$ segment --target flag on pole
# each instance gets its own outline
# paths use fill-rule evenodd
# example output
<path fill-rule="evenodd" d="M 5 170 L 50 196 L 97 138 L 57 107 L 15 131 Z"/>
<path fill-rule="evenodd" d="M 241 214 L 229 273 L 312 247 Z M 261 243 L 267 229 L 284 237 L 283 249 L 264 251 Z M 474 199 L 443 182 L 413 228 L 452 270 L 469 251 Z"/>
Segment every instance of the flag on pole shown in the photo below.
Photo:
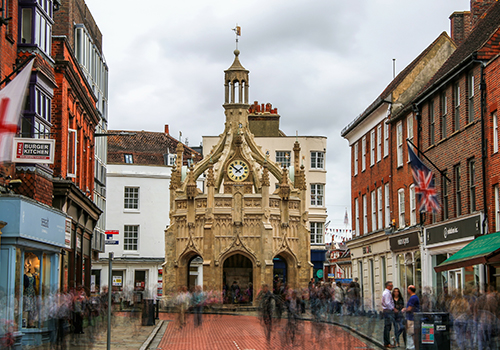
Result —
<path fill-rule="evenodd" d="M 417 200 L 420 205 L 419 212 L 438 212 L 440 209 L 440 205 L 437 196 L 437 192 L 435 186 L 435 181 L 433 173 L 430 170 L 417 156 L 410 145 L 408 144 L 408 149 L 410 160 L 412 174 L 414 181 Z"/>
<path fill-rule="evenodd" d="M 347 209 L 346 210 L 344 220 L 344 224 L 347 226 L 349 223 Z"/>
<path fill-rule="evenodd" d="M 21 110 L 23 105 L 29 80 L 30 78 L 34 60 L 31 60 L 17 76 L 6 86 L 0 91 L 0 162 L 11 161 L 13 140 L 16 133 L 17 133 Z"/>

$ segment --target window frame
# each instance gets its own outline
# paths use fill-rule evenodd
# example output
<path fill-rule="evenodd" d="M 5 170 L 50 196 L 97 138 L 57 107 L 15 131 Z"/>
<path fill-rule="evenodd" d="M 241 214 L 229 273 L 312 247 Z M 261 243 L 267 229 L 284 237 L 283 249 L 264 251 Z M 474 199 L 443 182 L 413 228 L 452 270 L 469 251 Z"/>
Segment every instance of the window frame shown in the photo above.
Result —
<path fill-rule="evenodd" d="M 324 207 L 324 204 L 325 184 L 319 183 L 311 183 L 310 186 L 311 195 L 311 199 L 310 206 L 313 207 Z"/>
<path fill-rule="evenodd" d="M 375 129 L 372 129 L 370 133 L 370 166 L 373 166 L 375 163 L 375 149 L 376 145 L 375 134 Z"/>
<path fill-rule="evenodd" d="M 401 121 L 399 121 L 396 126 L 397 136 L 397 166 L 398 168 L 403 166 L 403 126 Z"/>
<path fill-rule="evenodd" d="M 413 114 L 411 114 L 407 119 L 407 139 L 413 142 L 414 136 L 414 125 Z M 408 151 L 408 162 L 410 162 L 410 155 Z"/>
<path fill-rule="evenodd" d="M 415 185 L 411 184 L 409 188 L 410 196 L 410 226 L 413 226 L 417 224 L 416 196 Z"/>
<path fill-rule="evenodd" d="M 447 136 L 447 96 L 446 91 L 445 91 L 441 93 L 441 139 L 445 139 Z"/>
<path fill-rule="evenodd" d="M 311 169 L 315 169 L 324 170 L 325 168 L 325 152 L 323 151 L 312 151 L 310 152 L 311 160 Z"/>
<path fill-rule="evenodd" d="M 371 219 L 372 231 L 374 231 L 378 230 L 377 223 L 378 225 L 377 217 L 376 198 L 376 194 L 375 190 L 373 191 L 371 191 Z"/>
<path fill-rule="evenodd" d="M 381 125 L 378 125 L 377 128 L 377 162 L 380 162 L 382 157 L 382 129 Z"/>
<path fill-rule="evenodd" d="M 429 145 L 434 145 L 435 143 L 435 115 L 434 106 L 434 102 L 433 100 L 429 102 Z"/>
<path fill-rule="evenodd" d="M 404 228 L 406 224 L 405 219 L 405 197 L 404 188 L 400 188 L 399 190 L 398 188 L 398 210 L 399 226 L 400 228 Z"/>
<path fill-rule="evenodd" d="M 364 194 L 363 196 L 362 194 L 363 214 L 363 234 L 366 234 L 368 231 L 368 224 L 367 201 L 366 194 Z"/>
<path fill-rule="evenodd" d="M 355 235 L 358 235 L 359 237 L 360 231 L 360 226 L 359 207 L 359 198 L 355 198 L 355 226 Z"/>
<path fill-rule="evenodd" d="M 472 123 L 474 121 L 475 117 L 474 103 L 475 91 L 474 92 L 475 86 L 475 81 L 474 72 L 470 72 L 467 76 L 468 86 L 468 123 Z"/>
<path fill-rule="evenodd" d="M 354 170 L 354 175 L 355 177 L 358 173 L 358 143 L 357 141 L 354 145 L 353 150 L 353 157 L 354 167 L 353 172 Z"/>
<path fill-rule="evenodd" d="M 140 187 L 138 186 L 124 186 L 124 200 L 123 209 L 128 212 L 132 211 L 136 212 L 140 211 Z"/>
<path fill-rule="evenodd" d="M 310 240 L 311 240 L 310 244 L 313 245 L 324 245 L 324 227 L 322 222 L 317 222 L 311 221 L 310 224 Z M 321 242 L 320 243 L 318 238 L 320 238 Z"/>
<path fill-rule="evenodd" d="M 276 163 L 280 164 L 281 168 L 282 167 L 290 168 L 291 164 L 291 151 L 275 151 L 275 159 Z M 287 156 L 288 154 L 288 158 Z M 282 159 L 283 157 L 283 161 Z"/>
<path fill-rule="evenodd" d="M 494 214 L 495 220 L 495 232 L 496 232 L 500 231 L 500 188 L 498 184 L 494 186 L 495 206 L 495 216 Z"/>
<path fill-rule="evenodd" d="M 455 205 L 455 213 L 457 217 L 461 216 L 462 214 L 462 201 L 461 180 L 461 173 L 460 164 L 458 164 L 454 166 L 454 175 Z"/>
<path fill-rule="evenodd" d="M 389 227 L 391 223 L 390 203 L 390 192 L 389 183 L 386 183 L 384 186 L 384 194 L 385 214 L 385 227 Z"/>
<path fill-rule="evenodd" d="M 389 124 L 385 123 L 384 124 L 384 158 L 387 157 L 388 157 L 389 153 Z"/>
<path fill-rule="evenodd" d="M 78 169 L 78 164 L 77 160 L 78 156 L 77 152 L 78 148 L 78 133 L 76 129 L 68 128 L 68 156 L 67 177 L 76 178 L 77 173 Z M 74 135 L 72 141 L 71 135 Z M 74 171 L 70 171 L 73 167 Z"/>
<path fill-rule="evenodd" d="M 471 158 L 468 163 L 469 181 L 469 210 L 471 214 L 477 210 L 476 185 L 476 177 L 475 158 Z"/>
<path fill-rule="evenodd" d="M 378 228 L 380 229 L 384 228 L 383 219 L 383 201 L 382 188 L 381 186 L 377 188 L 377 199 L 378 219 Z"/>
<path fill-rule="evenodd" d="M 496 111 L 492 113 L 492 122 L 493 128 L 492 126 L 493 132 L 492 138 L 493 140 L 493 153 L 498 153 L 499 149 L 499 135 L 498 118 L 497 113 Z"/>
<path fill-rule="evenodd" d="M 446 178 L 447 174 L 447 170 L 443 170 L 442 175 L 442 193 L 443 201 L 442 206 L 443 220 L 446 220 L 450 218 L 449 194 L 449 186 L 448 181 Z"/>
<path fill-rule="evenodd" d="M 366 169 L 366 135 L 362 137 L 362 167 L 362 171 L 363 173 Z"/>
<path fill-rule="evenodd" d="M 460 85 L 458 81 L 453 87 L 454 95 L 454 124 L 453 122 L 454 131 L 458 131 L 460 128 Z"/>
<path fill-rule="evenodd" d="M 139 229 L 140 225 L 136 224 L 128 224 L 124 225 L 124 233 L 123 246 L 124 252 L 135 252 L 139 251 L 139 235 L 140 231 Z M 134 234 L 135 233 L 136 237 L 128 237 L 126 236 L 132 234 L 130 233 Z M 135 232 L 131 232 L 129 231 L 131 228 L 135 228 Z M 135 244 L 135 249 L 127 249 L 129 246 L 132 248 L 134 247 Z M 132 240 L 132 242 L 128 242 L 127 240 Z"/>
<path fill-rule="evenodd" d="M 133 159 L 133 154 L 124 154 L 124 163 L 127 164 L 134 164 Z"/>

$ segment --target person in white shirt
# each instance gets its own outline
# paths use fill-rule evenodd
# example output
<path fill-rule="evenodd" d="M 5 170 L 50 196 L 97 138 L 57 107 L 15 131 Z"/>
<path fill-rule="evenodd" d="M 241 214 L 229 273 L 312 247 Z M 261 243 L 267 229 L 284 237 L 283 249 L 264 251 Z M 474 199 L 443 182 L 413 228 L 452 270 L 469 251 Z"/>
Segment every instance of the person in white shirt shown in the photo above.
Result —
<path fill-rule="evenodd" d="M 397 309 L 395 309 L 394 300 L 393 300 L 391 291 L 393 288 L 393 284 L 390 280 L 385 283 L 385 289 L 382 295 L 382 304 L 384 319 L 384 346 L 387 348 L 394 348 L 395 346 L 390 344 L 390 336 L 391 326 L 394 322 L 395 318 L 395 312 L 397 312 Z"/>

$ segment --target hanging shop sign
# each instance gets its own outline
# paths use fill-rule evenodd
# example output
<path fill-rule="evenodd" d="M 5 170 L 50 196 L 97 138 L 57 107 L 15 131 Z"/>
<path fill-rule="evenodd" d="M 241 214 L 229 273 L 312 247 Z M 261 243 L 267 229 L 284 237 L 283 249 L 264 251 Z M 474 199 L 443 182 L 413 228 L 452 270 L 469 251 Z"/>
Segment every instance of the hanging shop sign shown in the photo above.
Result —
<path fill-rule="evenodd" d="M 12 162 L 23 163 L 36 163 L 53 164 L 54 160 L 55 140 L 51 139 L 41 139 L 19 138 L 14 138 L 14 144 L 12 158 Z"/>
<path fill-rule="evenodd" d="M 390 247 L 392 251 L 396 251 L 416 248 L 419 246 L 419 242 L 418 231 L 413 232 L 395 237 L 391 237 L 390 240 Z"/>
<path fill-rule="evenodd" d="M 477 235 L 481 233 L 481 215 L 476 215 L 471 217 L 449 223 L 426 229 L 426 244 L 428 245 L 437 243 L 450 241 L 458 239 Z"/>

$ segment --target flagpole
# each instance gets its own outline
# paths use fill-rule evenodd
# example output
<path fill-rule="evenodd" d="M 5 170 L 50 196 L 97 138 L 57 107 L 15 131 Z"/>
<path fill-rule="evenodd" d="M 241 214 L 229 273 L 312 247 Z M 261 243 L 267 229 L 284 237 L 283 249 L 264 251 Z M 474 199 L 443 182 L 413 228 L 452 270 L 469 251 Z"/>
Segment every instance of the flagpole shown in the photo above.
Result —
<path fill-rule="evenodd" d="M 417 148 L 418 153 L 424 157 L 443 177 L 450 182 L 452 182 L 443 171 L 440 170 L 425 154 L 415 145 L 409 140 L 411 139 L 406 139 L 407 143 L 411 144 L 416 150 Z"/>

